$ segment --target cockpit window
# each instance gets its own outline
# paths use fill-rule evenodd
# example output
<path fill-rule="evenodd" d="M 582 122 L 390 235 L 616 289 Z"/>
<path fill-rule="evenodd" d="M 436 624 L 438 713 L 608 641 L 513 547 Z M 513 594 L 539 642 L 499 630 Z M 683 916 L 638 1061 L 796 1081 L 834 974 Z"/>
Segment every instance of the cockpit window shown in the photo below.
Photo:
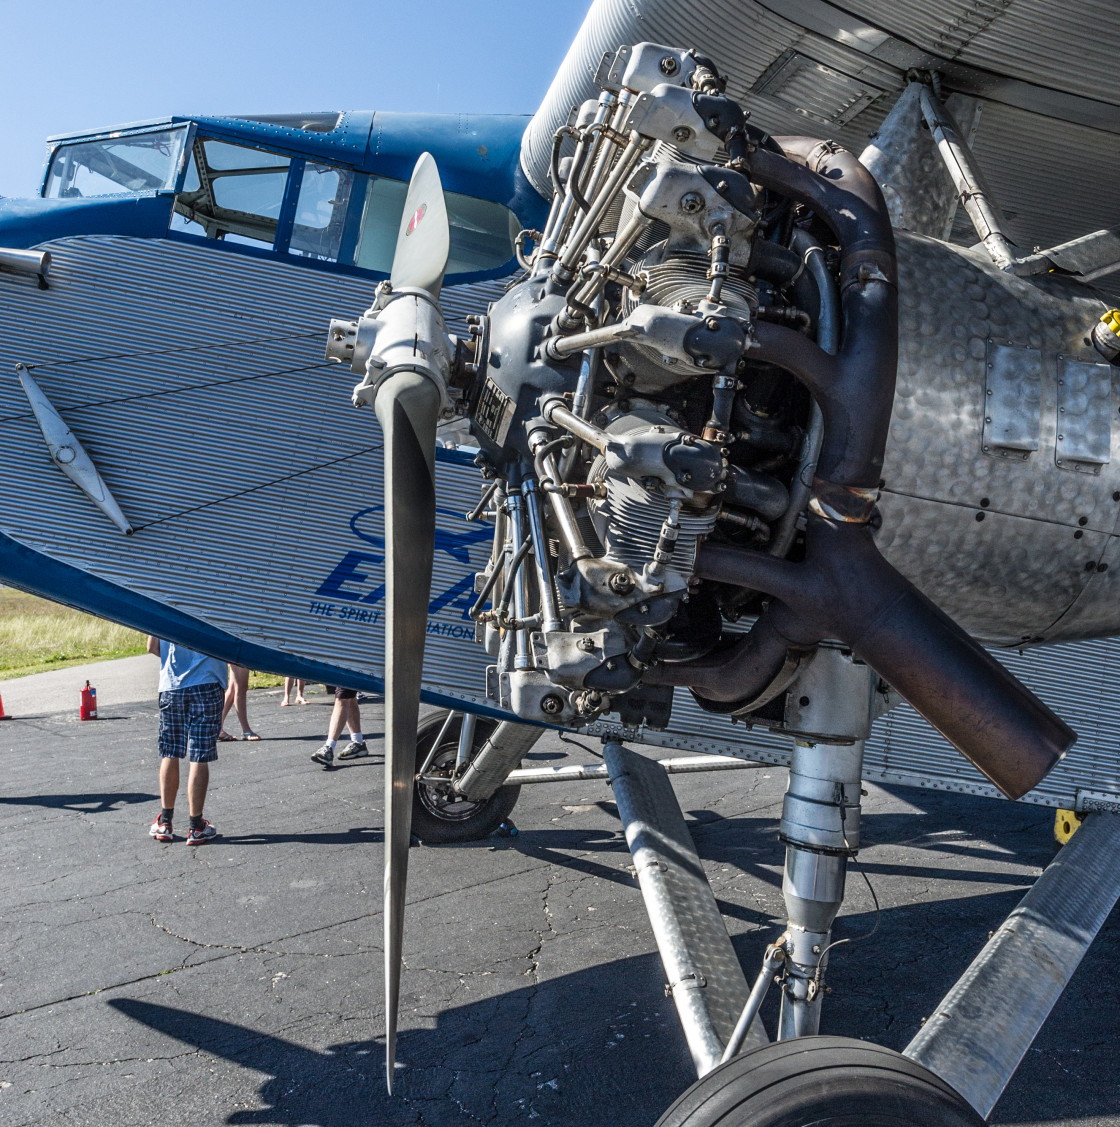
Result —
<path fill-rule="evenodd" d="M 61 145 L 54 152 L 43 195 L 47 198 L 75 198 L 144 192 L 173 188 L 186 129 L 179 128 Z"/>
<path fill-rule="evenodd" d="M 501 204 L 457 193 L 444 192 L 450 230 L 450 251 L 446 274 L 466 273 L 496 269 L 508 263 L 514 254 L 513 242 L 520 225 L 512 212 Z M 355 265 L 367 269 L 386 272 L 391 270 L 408 184 L 402 181 L 370 176 Z"/>
<path fill-rule="evenodd" d="M 245 244 L 297 257 L 389 274 L 409 184 L 403 180 L 358 173 L 350 169 L 299 156 L 294 157 L 200 135 L 195 137 L 181 188 L 175 198 L 169 231 L 223 242 Z M 449 276 L 501 269 L 513 258 L 513 240 L 520 225 L 511 211 L 501 204 L 448 191 L 445 195 L 450 231 Z"/>
<path fill-rule="evenodd" d="M 345 221 L 348 211 L 354 175 L 350 170 L 307 161 L 303 169 L 289 246 L 290 253 L 326 261 L 337 261 Z"/>
<path fill-rule="evenodd" d="M 285 192 L 290 161 L 288 157 L 212 139 L 196 139 L 182 192 L 176 197 L 171 229 L 199 234 L 205 237 L 271 247 L 274 241 Z"/>

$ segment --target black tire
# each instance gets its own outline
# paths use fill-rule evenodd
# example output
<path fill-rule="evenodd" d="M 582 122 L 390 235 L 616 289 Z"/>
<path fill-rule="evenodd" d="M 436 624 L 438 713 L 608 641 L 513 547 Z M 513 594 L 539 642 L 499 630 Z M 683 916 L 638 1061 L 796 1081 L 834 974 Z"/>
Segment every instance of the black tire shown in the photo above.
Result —
<path fill-rule="evenodd" d="M 983 1127 L 984 1121 L 953 1089 L 922 1066 L 885 1047 L 847 1038 L 816 1036 L 777 1042 L 738 1056 L 712 1071 L 687 1090 L 658 1121 L 657 1127 L 941 1127 Z"/>
<path fill-rule="evenodd" d="M 418 777 L 414 785 L 412 834 L 426 844 L 458 844 L 480 840 L 492 833 L 512 812 L 520 793 L 520 786 L 502 786 L 489 800 L 474 802 L 453 795 L 450 789 L 422 782 Z M 447 711 L 439 711 L 421 721 L 417 733 L 417 771 L 425 763 L 448 715 Z M 454 766 L 463 716 L 459 712 L 447 729 L 428 774 Z M 497 727 L 497 721 L 483 717 L 477 717 L 473 751 L 477 751 Z"/>

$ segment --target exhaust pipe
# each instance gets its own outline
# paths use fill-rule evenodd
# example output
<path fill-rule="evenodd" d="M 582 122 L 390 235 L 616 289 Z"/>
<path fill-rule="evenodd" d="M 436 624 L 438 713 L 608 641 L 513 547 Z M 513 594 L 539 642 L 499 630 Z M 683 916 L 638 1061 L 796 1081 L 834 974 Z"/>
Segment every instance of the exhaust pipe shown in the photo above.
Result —
<path fill-rule="evenodd" d="M 1039 783 L 1075 742 L 1076 733 L 879 554 L 868 524 L 837 522 L 811 513 L 808 522 L 805 561 L 796 564 L 758 553 L 712 545 L 702 547 L 697 568 L 702 577 L 766 592 L 778 599 L 759 620 L 756 629 L 788 606 L 808 636 L 836 638 L 848 645 L 1008 797 L 1016 800 Z"/>

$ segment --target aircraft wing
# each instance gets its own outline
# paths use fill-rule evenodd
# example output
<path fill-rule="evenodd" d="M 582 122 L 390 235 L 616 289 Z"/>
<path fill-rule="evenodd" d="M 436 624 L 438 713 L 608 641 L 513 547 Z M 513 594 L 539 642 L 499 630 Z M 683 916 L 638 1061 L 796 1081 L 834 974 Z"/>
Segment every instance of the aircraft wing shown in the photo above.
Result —
<path fill-rule="evenodd" d="M 525 136 L 521 161 L 532 183 L 545 193 L 551 137 L 574 106 L 598 93 L 592 79 L 605 53 L 623 44 L 644 41 L 687 45 L 710 57 L 730 80 L 727 92 L 751 110 L 753 123 L 776 135 L 810 135 L 833 138 L 857 154 L 865 149 L 914 70 L 934 73 L 943 90 L 977 100 L 973 149 L 994 197 L 1003 204 L 1009 233 L 1022 252 L 1057 245 L 1120 222 L 1120 25 L 1093 0 L 877 0 L 717 0 L 699 5 L 670 0 L 596 0 Z M 977 239 L 962 209 L 958 214 L 952 240 L 970 244 Z"/>

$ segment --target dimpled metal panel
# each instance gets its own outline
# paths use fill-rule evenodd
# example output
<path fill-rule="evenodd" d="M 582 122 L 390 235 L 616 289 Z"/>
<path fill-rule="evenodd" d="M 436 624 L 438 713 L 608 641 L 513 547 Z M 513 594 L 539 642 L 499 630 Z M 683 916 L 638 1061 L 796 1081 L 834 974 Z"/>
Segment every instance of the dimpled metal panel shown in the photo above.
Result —
<path fill-rule="evenodd" d="M 1086 472 L 1099 473 L 1099 467 L 1110 462 L 1112 406 L 1112 369 L 1109 364 L 1082 361 L 1059 356 L 1057 360 L 1057 404 L 1055 465 Z"/>
<path fill-rule="evenodd" d="M 1103 534 L 987 510 L 886 493 L 880 506 L 884 522 L 877 541 L 885 557 L 966 630 L 990 645 L 1015 645 L 1047 636 L 1048 629 L 1079 596 L 1088 577 L 1084 562 L 1098 559 L 1109 538 Z"/>
<path fill-rule="evenodd" d="M 860 155 L 860 162 L 871 172 L 883 193 L 894 226 L 919 234 L 941 239 L 949 238 L 958 203 L 955 187 L 923 118 L 920 102 L 921 83 L 912 83 L 907 86 L 877 131 L 871 135 L 871 143 Z M 947 104 L 967 138 L 978 115 L 976 100 L 954 95 Z"/>
<path fill-rule="evenodd" d="M 1041 352 L 1036 349 L 1013 348 L 992 343 L 988 347 L 986 367 L 984 426 L 982 436 L 982 450 L 994 456 L 1014 456 L 1023 458 L 1038 449 L 1041 396 Z"/>
<path fill-rule="evenodd" d="M 1120 632 L 1120 609 L 1099 605 L 1102 620 L 1051 630 L 1082 590 L 1089 576 L 1086 562 L 1103 558 L 1107 538 L 1116 532 L 1120 467 L 1115 456 L 1097 476 L 1065 472 L 1055 464 L 1058 356 L 1092 360 L 1084 338 L 1104 307 L 1085 287 L 1055 279 L 1021 279 L 997 271 L 985 257 L 917 236 L 899 233 L 900 360 L 894 410 L 884 462 L 883 526 L 878 540 L 886 557 L 952 616 L 989 643 L 1004 644 L 1026 637 L 1052 639 Z M 1042 366 L 1038 451 L 1024 460 L 985 456 L 982 438 L 987 400 L 985 388 L 991 346 L 1040 350 Z M 1091 400 L 1083 397 L 1084 409 L 1067 410 L 1062 417 L 1064 434 L 1079 433 L 1095 424 Z M 1112 443 L 1120 442 L 1120 426 L 1113 426 Z"/>

